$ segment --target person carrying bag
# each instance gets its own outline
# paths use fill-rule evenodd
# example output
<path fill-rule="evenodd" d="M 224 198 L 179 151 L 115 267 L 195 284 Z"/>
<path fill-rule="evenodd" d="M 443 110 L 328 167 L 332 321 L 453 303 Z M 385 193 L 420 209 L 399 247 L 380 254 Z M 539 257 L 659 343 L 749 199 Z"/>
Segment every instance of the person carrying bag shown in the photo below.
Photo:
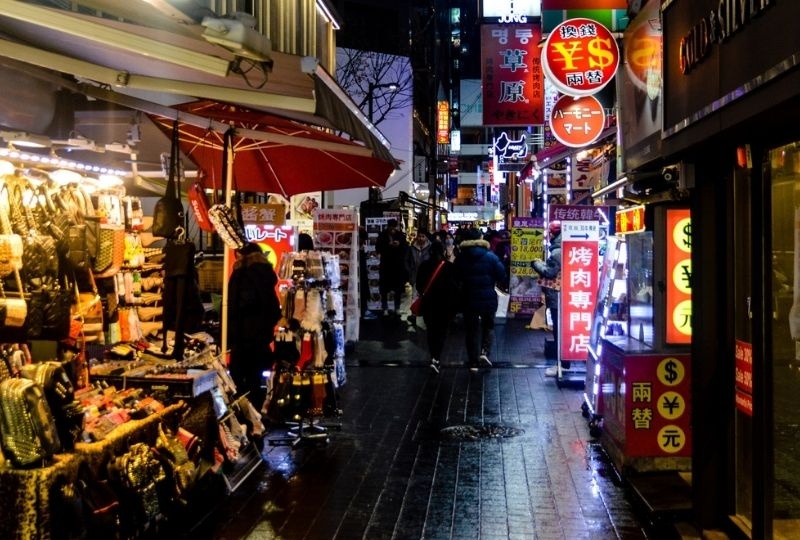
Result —
<path fill-rule="evenodd" d="M 446 339 L 449 324 L 457 310 L 458 287 L 453 264 L 445 259 L 445 246 L 439 241 L 434 241 L 430 248 L 430 258 L 419 264 L 416 286 L 421 293 L 413 303 L 419 304 L 416 309 L 412 306 L 412 313 L 421 314 L 425 325 L 427 343 L 430 355 L 430 367 L 433 372 L 439 373 L 439 363 Z"/>

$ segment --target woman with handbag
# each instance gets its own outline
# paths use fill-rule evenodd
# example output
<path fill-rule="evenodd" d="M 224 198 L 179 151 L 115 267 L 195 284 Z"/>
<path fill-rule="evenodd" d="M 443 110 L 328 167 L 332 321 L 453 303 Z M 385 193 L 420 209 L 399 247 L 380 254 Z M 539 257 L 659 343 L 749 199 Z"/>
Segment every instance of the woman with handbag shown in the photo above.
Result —
<path fill-rule="evenodd" d="M 453 264 L 445 259 L 446 248 L 440 241 L 436 240 L 430 245 L 429 258 L 421 262 L 417 270 L 416 286 L 419 293 L 421 305 L 421 313 L 425 324 L 428 348 L 431 356 L 430 367 L 435 373 L 439 373 L 440 361 L 449 325 L 455 314 L 456 299 L 458 290 Z"/>

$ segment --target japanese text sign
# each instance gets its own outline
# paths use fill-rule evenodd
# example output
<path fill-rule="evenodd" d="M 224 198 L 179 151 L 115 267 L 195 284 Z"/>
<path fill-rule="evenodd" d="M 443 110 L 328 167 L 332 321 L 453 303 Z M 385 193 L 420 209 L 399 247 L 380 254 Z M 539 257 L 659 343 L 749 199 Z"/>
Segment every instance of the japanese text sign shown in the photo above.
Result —
<path fill-rule="evenodd" d="M 283 254 L 289 252 L 293 251 L 295 242 L 295 231 L 293 227 L 287 226 L 258 225 L 254 224 L 246 224 L 244 228 L 245 235 L 248 241 L 260 244 L 267 258 L 274 268 L 278 268 L 279 262 Z"/>
<path fill-rule="evenodd" d="M 526 126 L 544 124 L 543 110 L 544 102 L 543 79 L 538 48 L 538 44 L 541 38 L 541 27 L 537 24 L 487 24 L 481 26 L 481 52 L 483 95 L 483 125 L 506 126 Z"/>
<path fill-rule="evenodd" d="M 665 320 L 666 326 L 666 344 L 690 344 L 692 336 L 692 311 L 691 278 L 692 274 L 691 253 L 691 219 L 689 209 L 667 209 L 666 214 L 666 237 L 665 241 L 666 251 L 666 309 Z"/>
<path fill-rule="evenodd" d="M 286 207 L 282 204 L 268 204 L 242 203 L 241 206 L 242 219 L 245 224 L 253 224 L 274 225 L 279 226 L 285 223 Z"/>
<path fill-rule="evenodd" d="M 550 115 L 549 122 L 552 135 L 565 146 L 574 147 L 583 147 L 596 141 L 601 134 L 605 126 L 605 112 L 600 102 L 592 96 L 585 96 L 577 98 L 570 96 L 562 96 L 556 103 Z"/>
<path fill-rule="evenodd" d="M 451 141 L 449 140 L 450 124 L 450 113 L 448 101 L 443 100 L 438 102 L 437 111 L 437 144 L 447 144 Z"/>
<path fill-rule="evenodd" d="M 543 229 L 543 218 L 537 218 L 515 217 L 512 222 L 511 243 L 510 284 L 509 289 L 510 296 L 509 311 L 515 314 L 532 314 L 542 303 L 542 292 L 538 282 L 538 277 L 531 266 L 532 261 L 538 259 L 546 259 L 543 247 L 544 234 Z"/>
<path fill-rule="evenodd" d="M 573 18 L 559 24 L 549 35 L 542 50 L 541 57 L 542 69 L 545 75 L 561 93 L 574 96 L 584 96 L 594 94 L 606 86 L 613 78 L 619 65 L 620 56 L 619 49 L 614 36 L 605 26 L 593 20 L 584 18 Z"/>

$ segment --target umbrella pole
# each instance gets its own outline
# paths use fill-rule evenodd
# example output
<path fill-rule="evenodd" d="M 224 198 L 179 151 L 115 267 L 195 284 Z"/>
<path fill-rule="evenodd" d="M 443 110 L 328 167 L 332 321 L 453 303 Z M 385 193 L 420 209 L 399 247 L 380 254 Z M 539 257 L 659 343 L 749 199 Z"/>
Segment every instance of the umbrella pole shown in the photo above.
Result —
<path fill-rule="evenodd" d="M 223 250 L 223 273 L 221 313 L 221 340 L 220 349 L 227 366 L 228 352 L 227 344 L 228 328 L 228 319 L 227 315 L 228 311 L 229 279 L 230 260 L 232 253 L 230 248 L 224 245 Z M 228 154 L 226 160 L 227 166 L 225 171 L 223 171 L 224 203 L 229 209 L 231 207 L 232 195 L 233 162 L 234 156 L 232 145 L 225 144 L 225 148 Z"/>

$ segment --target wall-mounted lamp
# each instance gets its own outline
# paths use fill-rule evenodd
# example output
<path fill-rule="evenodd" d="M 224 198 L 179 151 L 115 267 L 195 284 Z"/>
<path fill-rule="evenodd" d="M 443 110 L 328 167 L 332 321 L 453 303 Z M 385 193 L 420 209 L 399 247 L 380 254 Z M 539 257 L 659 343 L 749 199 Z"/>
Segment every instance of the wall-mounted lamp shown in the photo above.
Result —
<path fill-rule="evenodd" d="M 51 140 L 47 137 L 43 135 L 33 134 L 25 132 L 15 131 L 0 131 L 0 136 L 5 142 L 14 146 L 14 147 L 35 148 L 46 148 L 51 146 Z"/>

